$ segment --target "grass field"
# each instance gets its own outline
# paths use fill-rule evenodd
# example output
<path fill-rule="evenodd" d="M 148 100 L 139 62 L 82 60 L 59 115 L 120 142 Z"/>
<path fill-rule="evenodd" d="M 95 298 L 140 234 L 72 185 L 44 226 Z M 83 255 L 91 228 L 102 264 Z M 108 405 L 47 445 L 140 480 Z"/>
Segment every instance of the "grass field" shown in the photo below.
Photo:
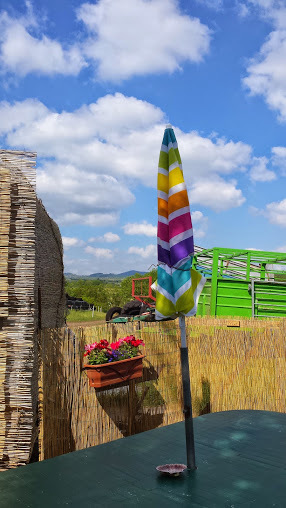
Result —
<path fill-rule="evenodd" d="M 71 310 L 67 316 L 67 322 L 79 322 L 98 321 L 105 320 L 105 313 L 101 312 L 98 312 L 94 311 L 94 315 L 92 318 L 92 310 L 87 310 L 85 311 L 81 310 L 75 311 L 77 310 Z"/>

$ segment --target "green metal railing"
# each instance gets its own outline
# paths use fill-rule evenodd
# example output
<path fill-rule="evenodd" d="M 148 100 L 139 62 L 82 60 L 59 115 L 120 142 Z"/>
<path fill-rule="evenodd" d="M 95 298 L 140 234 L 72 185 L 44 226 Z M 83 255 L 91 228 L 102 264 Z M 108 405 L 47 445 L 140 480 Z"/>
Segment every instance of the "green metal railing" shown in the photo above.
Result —
<path fill-rule="evenodd" d="M 286 317 L 286 253 L 222 248 L 216 248 L 197 251 L 194 257 L 194 267 L 208 278 L 208 282 L 205 287 L 199 300 L 198 315 L 256 317 Z"/>

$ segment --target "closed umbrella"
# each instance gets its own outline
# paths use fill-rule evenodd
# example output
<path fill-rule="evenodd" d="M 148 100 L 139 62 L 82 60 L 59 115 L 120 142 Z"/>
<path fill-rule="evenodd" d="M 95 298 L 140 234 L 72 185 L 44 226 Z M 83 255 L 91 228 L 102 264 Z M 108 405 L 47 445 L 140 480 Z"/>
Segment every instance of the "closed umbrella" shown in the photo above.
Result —
<path fill-rule="evenodd" d="M 192 316 L 196 313 L 198 299 L 205 282 L 204 276 L 192 269 L 192 263 L 194 252 L 193 232 L 188 195 L 184 179 L 181 160 L 175 135 L 171 125 L 167 125 L 164 134 L 160 154 L 158 172 L 158 234 L 157 238 L 158 250 L 158 270 L 156 292 L 156 305 L 155 316 L 156 320 L 179 317 L 179 321 L 181 333 L 181 359 L 186 439 L 187 457 L 187 466 L 191 469 L 195 469 L 195 456 L 190 383 L 187 342 L 186 341 L 185 316 Z"/>

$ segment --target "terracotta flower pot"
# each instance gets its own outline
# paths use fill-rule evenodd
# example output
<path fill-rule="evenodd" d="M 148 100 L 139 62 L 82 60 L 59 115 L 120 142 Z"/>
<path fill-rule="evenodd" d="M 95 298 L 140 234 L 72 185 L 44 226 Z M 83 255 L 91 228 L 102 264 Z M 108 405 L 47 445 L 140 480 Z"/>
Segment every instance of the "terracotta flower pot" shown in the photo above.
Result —
<path fill-rule="evenodd" d="M 89 386 L 92 387 L 99 388 L 119 383 L 133 379 L 142 377 L 143 363 L 144 354 L 135 357 L 115 362 L 113 362 L 97 365 L 91 365 L 85 364 L 84 368 L 89 379 Z"/>

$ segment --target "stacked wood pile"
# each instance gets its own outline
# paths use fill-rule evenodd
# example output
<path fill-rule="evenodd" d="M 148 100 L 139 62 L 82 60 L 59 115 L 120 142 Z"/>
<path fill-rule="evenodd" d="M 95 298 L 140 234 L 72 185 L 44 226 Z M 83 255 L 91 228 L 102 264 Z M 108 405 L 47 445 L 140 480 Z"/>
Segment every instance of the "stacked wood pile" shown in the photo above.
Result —
<path fill-rule="evenodd" d="M 51 220 L 36 196 L 35 187 L 36 174 L 35 169 L 36 157 L 35 153 L 0 150 L 0 290 L 0 470 L 28 463 L 37 435 L 38 372 L 37 329 L 42 320 L 48 326 L 62 326 L 64 322 L 64 305 L 62 251 L 61 238 L 57 227 Z M 49 277 L 56 271 L 58 276 L 57 289 L 50 285 Z M 39 232 L 49 230 L 50 240 L 43 240 Z M 49 289 L 52 294 L 56 293 L 52 302 L 45 292 Z M 40 306 L 39 297 L 42 288 L 44 305 Z M 57 268 L 53 273 L 52 266 L 56 261 Z M 52 257 L 55 249 L 57 260 Z M 53 306 L 53 316 L 50 310 Z M 45 242 L 49 244 L 50 250 Z"/>
<path fill-rule="evenodd" d="M 131 323 L 124 325 L 103 325 L 78 329 L 46 330 L 41 334 L 41 367 L 40 404 L 41 410 L 40 455 L 43 459 L 106 442 L 139 432 L 183 420 L 180 354 L 180 333 L 177 320 L 163 323 L 147 323 L 138 329 Z M 285 342 L 286 320 L 267 321 L 208 318 L 186 318 L 194 417 L 204 413 L 240 409 L 255 409 L 286 412 L 286 381 L 285 377 L 286 363 L 286 346 Z M 104 338 L 108 340 L 126 336 L 132 333 L 145 341 L 143 379 L 98 390 L 89 387 L 87 376 L 82 369 L 84 345 Z"/>

